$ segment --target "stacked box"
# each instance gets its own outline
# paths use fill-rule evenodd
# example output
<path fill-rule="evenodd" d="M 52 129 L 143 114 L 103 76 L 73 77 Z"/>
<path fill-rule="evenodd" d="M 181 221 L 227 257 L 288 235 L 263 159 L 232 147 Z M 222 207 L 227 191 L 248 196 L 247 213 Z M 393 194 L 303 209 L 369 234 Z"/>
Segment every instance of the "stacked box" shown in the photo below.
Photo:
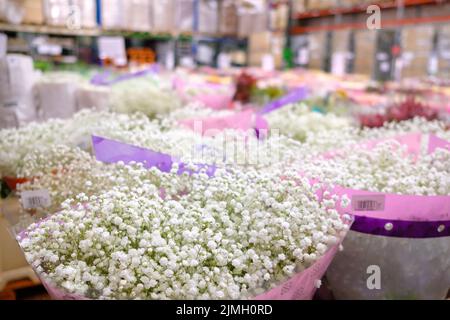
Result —
<path fill-rule="evenodd" d="M 175 15 L 176 27 L 178 32 L 184 33 L 188 33 L 193 31 L 194 23 L 194 0 L 179 0 L 177 3 Z"/>
<path fill-rule="evenodd" d="M 42 24 L 45 22 L 44 11 L 44 1 L 42 0 L 25 0 L 23 5 L 24 9 L 24 13 L 23 22 L 21 23 L 28 24 Z"/>
<path fill-rule="evenodd" d="M 309 68 L 314 69 L 323 69 L 326 52 L 327 33 L 324 31 L 311 33 L 308 36 L 309 61 Z"/>
<path fill-rule="evenodd" d="M 126 8 L 125 19 L 125 29 L 132 31 L 138 31 L 149 32 L 152 27 L 152 20 L 151 22 L 152 14 L 152 7 L 150 2 L 146 0 L 127 0 L 125 8 Z"/>
<path fill-rule="evenodd" d="M 333 54 L 332 56 L 331 67 L 332 73 L 340 75 L 347 73 L 348 60 L 352 58 L 352 53 L 349 51 L 350 47 L 350 41 L 351 31 L 347 29 L 348 30 L 339 30 L 333 32 L 332 45 L 332 50 Z"/>
<path fill-rule="evenodd" d="M 270 17 L 269 21 L 270 29 L 272 30 L 281 31 L 286 30 L 288 23 L 289 12 L 289 8 L 287 4 L 282 3 L 278 5 L 270 10 Z"/>
<path fill-rule="evenodd" d="M 45 0 L 44 9 L 46 24 L 52 26 L 66 26 L 68 20 L 67 19 L 71 13 L 69 0 Z"/>
<path fill-rule="evenodd" d="M 219 13 L 219 33 L 227 35 L 236 35 L 238 28 L 238 23 L 237 6 L 234 0 L 224 0 L 220 2 Z"/>
<path fill-rule="evenodd" d="M 263 57 L 268 54 L 272 55 L 274 59 L 274 63 L 276 68 L 280 68 L 283 63 L 283 50 L 285 42 L 283 34 L 280 34 L 268 32 L 263 32 L 261 33 L 256 33 L 251 35 L 249 39 L 249 65 L 254 66 L 261 66 L 262 60 Z"/>
<path fill-rule="evenodd" d="M 307 0 L 293 0 L 292 3 L 292 13 L 294 17 L 299 14 L 302 13 L 304 13 L 307 9 Z"/>
<path fill-rule="evenodd" d="M 329 9 L 334 8 L 339 6 L 338 0 L 311 0 L 307 1 L 307 10 L 316 10 Z"/>
<path fill-rule="evenodd" d="M 1 1 L 0 2 L 0 20 L 5 21 L 8 23 L 13 24 L 18 24 L 22 23 L 24 16 L 24 10 L 23 3 L 22 1 L 12 0 L 3 0 Z"/>
<path fill-rule="evenodd" d="M 437 49 L 438 68 L 437 72 L 437 76 L 449 79 L 450 77 L 450 24 L 449 24 L 439 26 L 439 33 Z"/>
<path fill-rule="evenodd" d="M 124 13 L 126 8 L 126 2 L 123 0 L 101 0 L 101 13 L 102 27 L 107 30 L 120 30 L 124 29 L 126 25 L 126 21 Z"/>
<path fill-rule="evenodd" d="M 199 18 L 198 25 L 198 31 L 202 33 L 213 34 L 218 32 L 219 10 L 218 0 L 200 0 L 198 8 L 199 9 L 198 18 Z"/>
<path fill-rule="evenodd" d="M 402 77 L 417 77 L 426 76 L 428 73 L 429 59 L 433 50 L 434 27 L 431 25 L 421 25 L 419 26 L 403 28 L 401 39 L 402 53 Z"/>
<path fill-rule="evenodd" d="M 79 28 L 91 28 L 96 26 L 96 0 L 44 0 L 44 13 L 46 25 L 63 27 L 70 24 Z"/>
<path fill-rule="evenodd" d="M 245 7 L 238 7 L 238 37 L 247 37 L 255 33 L 259 33 L 264 32 L 268 30 L 268 13 L 266 9 L 266 1 L 261 1 L 258 6 L 253 7 L 249 8 Z"/>
<path fill-rule="evenodd" d="M 152 2 L 153 26 L 153 30 L 157 32 L 172 32 L 175 28 L 175 14 L 174 14 L 176 6 L 178 5 L 175 0 L 148 0 Z"/>
<path fill-rule="evenodd" d="M 93 28 L 97 26 L 97 20 L 96 16 L 97 8 L 96 1 L 94 0 L 72 0 L 72 5 L 78 6 L 81 16 L 81 26 L 84 28 Z"/>
<path fill-rule="evenodd" d="M 374 70 L 374 62 L 376 50 L 377 32 L 376 30 L 355 30 L 355 41 L 354 64 L 354 73 L 368 75 L 372 75 Z"/>

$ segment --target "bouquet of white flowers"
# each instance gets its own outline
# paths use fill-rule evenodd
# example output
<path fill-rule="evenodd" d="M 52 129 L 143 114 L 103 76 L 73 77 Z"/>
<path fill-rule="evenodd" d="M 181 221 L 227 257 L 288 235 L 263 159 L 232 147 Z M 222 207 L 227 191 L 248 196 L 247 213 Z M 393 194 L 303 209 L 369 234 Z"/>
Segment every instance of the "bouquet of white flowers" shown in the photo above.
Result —
<path fill-rule="evenodd" d="M 318 159 L 302 167 L 307 176 L 317 178 L 334 186 L 330 191 L 337 194 L 348 194 L 352 200 L 352 207 L 347 210 L 355 216 L 355 220 L 344 243 L 345 250 L 337 255 L 328 272 L 327 276 L 334 294 L 337 298 L 352 299 L 444 299 L 450 286 L 449 261 L 447 257 L 450 252 L 450 196 L 450 151 L 449 144 L 433 135 L 430 141 L 429 154 L 421 155 L 421 134 L 410 134 L 393 140 L 369 142 L 362 145 L 357 144 L 335 153 L 327 155 L 327 159 Z"/>
<path fill-rule="evenodd" d="M 28 260 L 53 293 L 64 292 L 73 298 L 80 297 L 102 299 L 212 299 L 265 298 L 311 298 L 314 290 L 336 250 L 339 240 L 348 228 L 335 208 L 340 197 L 335 196 L 319 202 L 316 193 L 320 185 L 312 186 L 293 169 L 262 171 L 218 168 L 212 178 L 202 172 L 177 174 L 179 168 L 175 163 L 169 172 L 162 172 L 155 168 L 146 171 L 141 164 L 124 165 L 120 162 L 107 169 L 109 176 L 103 179 L 114 182 L 111 187 L 103 186 L 101 192 L 89 194 L 81 193 L 63 203 L 62 210 L 21 232 L 18 238 Z M 290 281 L 287 286 L 278 286 L 286 281 Z M 344 196 L 342 205 L 349 204 Z M 295 284 L 303 286 L 287 289 Z M 315 268 L 306 269 L 316 263 Z"/>
<path fill-rule="evenodd" d="M 159 114 L 166 114 L 180 107 L 181 107 L 181 102 L 174 91 L 170 88 L 171 87 L 160 79 L 154 76 L 148 76 L 144 77 L 140 77 L 117 83 L 111 87 L 111 109 L 116 112 L 125 113 L 141 112 L 150 117 L 154 117 Z"/>

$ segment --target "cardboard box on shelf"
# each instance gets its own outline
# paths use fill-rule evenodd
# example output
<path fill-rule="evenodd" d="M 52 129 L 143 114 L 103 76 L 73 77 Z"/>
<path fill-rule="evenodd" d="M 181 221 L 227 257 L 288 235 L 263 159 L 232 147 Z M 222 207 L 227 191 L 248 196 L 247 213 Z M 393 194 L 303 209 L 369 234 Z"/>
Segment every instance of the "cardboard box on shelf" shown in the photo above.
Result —
<path fill-rule="evenodd" d="M 45 21 L 44 10 L 44 0 L 25 0 L 24 3 L 24 15 L 23 22 L 21 23 L 28 24 L 37 24 L 39 25 L 44 23 Z"/>
<path fill-rule="evenodd" d="M 327 33 L 323 31 L 320 32 L 308 33 L 308 42 L 309 58 L 309 62 L 308 67 L 312 69 L 323 69 L 325 56 Z"/>
<path fill-rule="evenodd" d="M 52 26 L 77 28 L 92 28 L 97 25 L 96 18 L 96 0 L 44 0 L 44 15 L 46 24 Z"/>
<path fill-rule="evenodd" d="M 152 27 L 152 7 L 150 2 L 146 0 L 129 0 L 125 6 L 126 10 L 125 15 L 125 29 L 132 31 L 138 31 L 149 32 Z"/>
<path fill-rule="evenodd" d="M 172 32 L 175 27 L 175 14 L 176 3 L 172 0 L 150 0 L 152 3 L 153 26 L 153 30 L 157 32 Z"/>
<path fill-rule="evenodd" d="M 219 23 L 219 4 L 217 0 L 200 0 L 198 6 L 199 10 L 198 15 L 198 31 L 202 33 L 213 34 L 218 32 Z"/>
<path fill-rule="evenodd" d="M 347 29 L 348 30 L 339 30 L 333 31 L 332 38 L 333 36 L 332 44 L 333 52 L 346 52 L 349 50 L 350 44 L 350 38 L 351 30 Z"/>
<path fill-rule="evenodd" d="M 126 25 L 126 21 L 124 13 L 126 4 L 124 0 L 101 0 L 101 19 L 102 27 L 107 30 L 120 30 L 124 29 Z"/>
<path fill-rule="evenodd" d="M 376 30 L 355 30 L 355 41 L 354 64 L 354 73 L 359 74 L 372 75 L 374 68 L 374 63 L 376 48 L 376 44 L 377 34 Z"/>
<path fill-rule="evenodd" d="M 426 76 L 428 73 L 429 59 L 433 50 L 434 25 L 422 25 L 418 26 L 403 28 L 401 38 L 402 54 L 401 58 L 402 69 L 401 73 L 402 77 L 409 77 Z"/>
<path fill-rule="evenodd" d="M 336 7 L 339 5 L 338 0 L 313 0 L 315 1 L 309 0 L 311 1 L 307 1 L 307 10 L 312 10 L 331 9 Z"/>
<path fill-rule="evenodd" d="M 97 26 L 97 7 L 96 0 L 76 0 L 75 2 L 74 0 L 74 5 L 78 5 L 81 15 L 81 24 L 82 28 L 93 28 Z"/>
<path fill-rule="evenodd" d="M 255 33 L 251 34 L 249 38 L 249 50 L 255 52 L 259 51 L 263 51 L 267 52 L 271 50 L 271 36 L 272 34 L 270 32 L 266 31 L 267 32 L 263 32 Z"/>
<path fill-rule="evenodd" d="M 238 23 L 237 6 L 234 0 L 222 0 L 219 5 L 219 33 L 227 35 L 236 35 L 238 28 Z"/>
<path fill-rule="evenodd" d="M 65 26 L 67 22 L 67 18 L 68 18 L 71 12 L 70 6 L 70 2 L 67 0 L 45 0 L 44 5 L 44 9 L 46 24 L 52 26 Z"/>
<path fill-rule="evenodd" d="M 188 33 L 193 31 L 194 23 L 194 0 L 179 0 L 177 3 L 175 15 L 176 27 L 177 31 L 183 33 Z"/>
<path fill-rule="evenodd" d="M 293 17 L 301 13 L 304 13 L 307 9 L 307 0 L 293 0 L 292 3 L 292 13 Z"/>
<path fill-rule="evenodd" d="M 255 1 L 253 7 L 246 7 L 240 6 L 238 9 L 238 37 L 245 37 L 249 36 L 254 33 L 258 33 L 263 32 L 268 30 L 268 13 L 265 1 L 261 0 L 262 1 Z"/>
<path fill-rule="evenodd" d="M 289 12 L 289 7 L 287 3 L 280 3 L 275 7 L 270 9 L 269 21 L 270 29 L 276 31 L 282 31 L 286 30 L 288 24 Z"/>
<path fill-rule="evenodd" d="M 271 55 L 273 58 L 274 64 L 276 68 L 282 67 L 283 63 L 283 50 L 285 42 L 284 36 L 280 34 L 268 32 L 262 32 L 250 36 L 249 55 L 249 64 L 252 66 L 261 66 L 263 57 L 266 55 Z"/>
<path fill-rule="evenodd" d="M 0 21 L 5 21 L 8 23 L 17 25 L 18 24 L 22 23 L 24 16 L 24 10 L 23 3 L 22 1 L 12 0 L 3 0 L 1 1 L 0 2 Z"/>
<path fill-rule="evenodd" d="M 441 25 L 438 27 L 438 31 L 437 58 L 436 75 L 440 77 L 450 79 L 450 24 Z"/>

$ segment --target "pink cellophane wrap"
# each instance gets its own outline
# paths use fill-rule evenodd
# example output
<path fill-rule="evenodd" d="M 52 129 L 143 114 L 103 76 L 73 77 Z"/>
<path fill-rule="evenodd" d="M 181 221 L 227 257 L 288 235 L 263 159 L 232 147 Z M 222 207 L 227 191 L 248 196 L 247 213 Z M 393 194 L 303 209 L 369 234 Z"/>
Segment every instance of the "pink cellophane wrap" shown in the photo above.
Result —
<path fill-rule="evenodd" d="M 390 138 L 391 139 L 381 139 L 369 140 L 363 143 L 356 144 L 355 147 L 360 148 L 368 149 L 368 150 L 372 149 L 377 145 L 388 140 L 394 140 L 407 147 L 407 152 L 412 155 L 416 156 L 420 153 L 422 134 L 420 133 L 409 133 L 411 134 L 402 135 Z M 320 156 L 326 159 L 330 159 L 344 152 L 340 150 L 330 151 L 325 153 Z"/>
<path fill-rule="evenodd" d="M 179 125 L 186 127 L 203 135 L 213 135 L 220 131 L 231 129 L 246 131 L 257 129 L 260 130 L 268 130 L 268 123 L 260 115 L 256 114 L 251 108 L 231 115 L 219 117 L 211 117 L 192 119 L 187 119 L 179 121 Z"/>
<path fill-rule="evenodd" d="M 281 285 L 269 291 L 254 298 L 256 300 L 310 300 L 312 299 L 317 288 L 316 285 L 317 281 L 322 278 L 335 255 L 338 249 L 338 245 L 335 245 L 322 257 L 310 267 L 297 274 L 292 278 Z"/>
<path fill-rule="evenodd" d="M 447 149 L 445 150 L 450 150 L 450 142 L 442 139 L 434 135 L 430 135 L 428 149 L 428 153 L 432 153 L 438 148 Z"/>
<path fill-rule="evenodd" d="M 233 86 L 205 82 L 203 83 L 187 83 L 183 80 L 179 78 L 175 78 L 173 82 L 174 89 L 175 89 L 180 97 L 186 102 L 200 102 L 206 107 L 213 109 L 226 109 L 231 107 L 235 89 Z M 199 92 L 198 94 L 190 96 L 187 92 L 189 90 L 203 89 L 206 87 L 211 88 L 210 92 L 216 92 L 219 90 L 223 91 L 223 93 L 205 93 Z"/>
<path fill-rule="evenodd" d="M 450 196 L 427 196 L 386 194 L 353 189 L 337 186 L 332 190 L 338 194 L 346 194 L 351 198 L 358 197 L 380 199 L 384 204 L 376 211 L 354 211 L 354 203 L 347 211 L 355 215 L 355 222 L 343 242 L 344 251 L 338 253 L 327 271 L 327 278 L 334 295 L 338 299 L 444 299 L 450 287 L 450 238 L 448 234 L 450 218 Z M 420 138 L 413 135 L 407 135 L 395 139 L 407 145 L 411 154 L 419 156 Z M 438 148 L 448 148 L 448 142 L 430 134 L 428 152 L 433 152 Z M 380 287 L 370 289 L 367 283 L 372 283 L 369 277 L 373 276 L 373 267 L 379 269 Z M 370 219 L 358 224 L 358 216 Z M 393 237 L 389 234 L 397 229 L 397 233 Z M 362 225 L 362 230 L 356 227 Z M 397 228 L 402 228 L 400 234 Z M 373 230 L 369 231 L 372 224 Z"/>
<path fill-rule="evenodd" d="M 226 109 L 230 107 L 232 103 L 232 95 L 228 94 L 208 94 L 206 95 L 199 95 L 196 99 L 196 101 L 198 101 L 202 103 L 206 106 L 212 109 Z"/>
<path fill-rule="evenodd" d="M 316 282 L 322 278 L 336 253 L 339 245 L 335 245 L 321 258 L 310 267 L 299 273 L 287 281 L 275 288 L 263 294 L 256 296 L 253 300 L 308 300 L 312 299 L 316 290 Z M 46 289 L 53 300 L 89 300 L 88 298 L 78 295 L 68 293 L 47 283 L 42 277 L 41 280 Z"/>

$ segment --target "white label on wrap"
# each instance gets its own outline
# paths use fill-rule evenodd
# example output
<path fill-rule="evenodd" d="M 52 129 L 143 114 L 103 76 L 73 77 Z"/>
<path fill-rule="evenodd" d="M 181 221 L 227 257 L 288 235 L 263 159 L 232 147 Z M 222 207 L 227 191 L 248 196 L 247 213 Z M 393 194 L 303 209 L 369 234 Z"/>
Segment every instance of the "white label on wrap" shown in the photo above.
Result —
<path fill-rule="evenodd" d="M 33 191 L 25 191 L 21 192 L 21 201 L 24 208 L 24 209 L 27 209 L 45 208 L 49 207 L 51 204 L 50 194 L 49 194 L 48 190 L 35 190 Z"/>
<path fill-rule="evenodd" d="M 385 207 L 385 196 L 383 195 L 354 195 L 351 200 L 352 206 L 353 211 L 383 211 Z"/>

